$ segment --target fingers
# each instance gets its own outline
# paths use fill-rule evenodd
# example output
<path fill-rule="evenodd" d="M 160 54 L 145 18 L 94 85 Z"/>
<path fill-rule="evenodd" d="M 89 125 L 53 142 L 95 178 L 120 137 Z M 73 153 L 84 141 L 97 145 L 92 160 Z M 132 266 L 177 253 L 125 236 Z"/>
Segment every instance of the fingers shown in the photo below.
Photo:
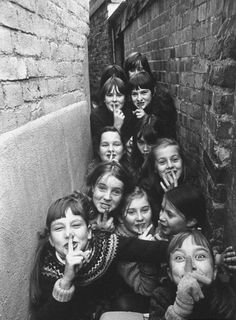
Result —
<path fill-rule="evenodd" d="M 185 265 L 184 269 L 185 273 L 191 273 L 193 268 L 192 264 L 192 260 L 190 256 L 186 256 Z"/>
<path fill-rule="evenodd" d="M 143 233 L 143 237 L 144 235 L 146 237 L 153 226 L 154 225 L 150 224 Z"/>
<path fill-rule="evenodd" d="M 212 281 L 212 280 L 204 275 L 199 273 L 200 272 L 194 271 L 191 274 L 191 276 L 197 280 L 199 282 L 205 285 L 209 285 Z"/>
<path fill-rule="evenodd" d="M 164 192 L 167 192 L 168 190 L 162 181 L 161 180 L 160 184 Z"/>
<path fill-rule="evenodd" d="M 68 244 L 68 254 L 74 253 L 73 252 L 73 240 L 74 236 L 71 232 L 69 235 Z"/>

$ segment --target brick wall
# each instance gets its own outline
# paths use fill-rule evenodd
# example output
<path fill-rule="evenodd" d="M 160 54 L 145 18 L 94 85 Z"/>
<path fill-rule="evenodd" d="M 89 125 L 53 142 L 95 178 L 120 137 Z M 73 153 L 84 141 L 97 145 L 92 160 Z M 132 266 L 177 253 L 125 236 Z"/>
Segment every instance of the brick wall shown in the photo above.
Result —
<path fill-rule="evenodd" d="M 236 243 L 235 229 L 236 225 L 236 170 L 235 143 L 236 123 L 235 90 L 236 68 L 236 2 L 232 0 L 170 0 L 146 1 L 146 7 L 143 0 L 127 0 L 128 5 L 119 18 L 123 20 L 119 27 L 124 34 L 125 57 L 132 51 L 140 51 L 146 55 L 157 78 L 158 84 L 166 87 L 175 98 L 179 117 L 179 124 L 178 128 L 180 140 L 186 151 L 199 166 L 201 176 L 204 183 L 208 204 L 210 220 L 217 232 L 225 228 L 230 242 Z"/>
<path fill-rule="evenodd" d="M 109 1 L 100 1 L 94 0 L 90 1 L 90 5 L 97 2 L 100 2 L 100 5 L 94 13 L 90 17 L 90 33 L 88 41 L 89 59 L 89 65 L 90 87 L 90 91 L 92 96 L 96 93 L 98 88 L 101 75 L 103 71 L 106 66 L 112 63 L 112 42 L 111 38 L 109 25 L 107 20 L 108 16 L 107 6 Z"/>
<path fill-rule="evenodd" d="M 81 100 L 85 100 L 88 93 L 87 83 L 88 79 L 85 79 L 87 59 L 87 37 L 89 32 L 88 19 L 88 13 L 89 7 L 88 0 L 72 0 L 68 1 L 62 0 L 2 0 L 1 4 L 0 17 L 0 133 L 6 132 L 51 112 Z"/>

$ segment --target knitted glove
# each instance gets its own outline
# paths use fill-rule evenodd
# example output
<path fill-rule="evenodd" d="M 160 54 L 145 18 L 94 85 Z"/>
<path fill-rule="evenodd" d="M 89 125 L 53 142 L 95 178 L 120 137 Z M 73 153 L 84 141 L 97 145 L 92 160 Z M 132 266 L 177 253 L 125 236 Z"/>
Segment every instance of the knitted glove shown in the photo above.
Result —
<path fill-rule="evenodd" d="M 186 319 L 192 312 L 194 306 L 194 302 L 204 297 L 199 284 L 197 280 L 193 277 L 191 273 L 187 273 L 180 281 L 177 288 L 177 293 L 175 301 L 173 306 L 170 306 L 167 310 L 165 315 L 166 319 L 167 320 L 178 319 Z"/>

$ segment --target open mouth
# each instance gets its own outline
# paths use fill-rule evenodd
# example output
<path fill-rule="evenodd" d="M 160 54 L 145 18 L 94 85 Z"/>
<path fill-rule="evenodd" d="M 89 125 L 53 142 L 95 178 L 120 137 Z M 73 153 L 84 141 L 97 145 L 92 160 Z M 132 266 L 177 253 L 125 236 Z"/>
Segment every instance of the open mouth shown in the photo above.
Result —
<path fill-rule="evenodd" d="M 145 223 L 139 223 L 141 224 L 136 224 L 135 226 L 138 233 L 141 234 L 145 231 Z"/>
<path fill-rule="evenodd" d="M 104 203 L 100 203 L 101 208 L 105 210 L 110 211 L 110 207 L 112 207 L 108 204 Z"/>

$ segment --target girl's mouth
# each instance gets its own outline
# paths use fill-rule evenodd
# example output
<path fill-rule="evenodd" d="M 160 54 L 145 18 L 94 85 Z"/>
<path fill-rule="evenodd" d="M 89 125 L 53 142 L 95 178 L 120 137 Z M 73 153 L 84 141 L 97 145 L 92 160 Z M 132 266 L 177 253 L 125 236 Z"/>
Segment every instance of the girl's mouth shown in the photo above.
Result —
<path fill-rule="evenodd" d="M 111 206 L 110 205 L 105 203 L 102 203 L 100 204 L 102 209 L 109 211 L 111 210 L 109 210 Z"/>

